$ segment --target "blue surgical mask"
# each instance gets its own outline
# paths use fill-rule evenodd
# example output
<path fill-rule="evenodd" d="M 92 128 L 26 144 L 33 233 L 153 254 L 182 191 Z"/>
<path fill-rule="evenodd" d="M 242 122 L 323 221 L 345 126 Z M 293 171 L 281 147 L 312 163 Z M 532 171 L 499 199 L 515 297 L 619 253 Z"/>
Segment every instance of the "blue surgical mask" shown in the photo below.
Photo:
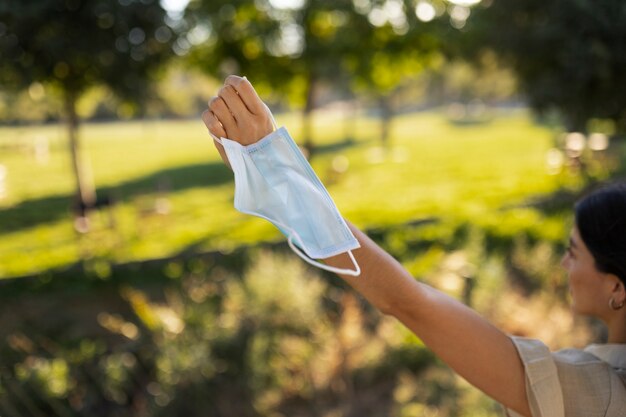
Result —
<path fill-rule="evenodd" d="M 281 127 L 253 145 L 244 146 L 235 141 L 224 138 L 213 138 L 223 145 L 235 175 L 235 208 L 241 212 L 263 218 L 274 224 L 285 235 L 292 250 L 305 261 L 317 267 L 336 273 L 356 276 L 360 275 L 360 269 L 351 251 L 360 247 L 327 191 L 285 128 Z M 354 270 L 331 267 L 315 260 L 328 258 L 345 252 L 349 255 L 354 265 Z"/>

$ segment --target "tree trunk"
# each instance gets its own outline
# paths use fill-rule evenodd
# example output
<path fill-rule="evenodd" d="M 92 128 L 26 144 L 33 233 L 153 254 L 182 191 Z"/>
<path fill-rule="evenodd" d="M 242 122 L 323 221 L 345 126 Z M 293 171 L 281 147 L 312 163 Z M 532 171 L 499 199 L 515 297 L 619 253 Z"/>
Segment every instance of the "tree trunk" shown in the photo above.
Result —
<path fill-rule="evenodd" d="M 616 129 L 615 130 L 615 135 L 614 135 L 616 139 L 621 139 L 626 138 L 626 112 L 623 113 L 625 114 L 618 115 L 612 118 L 615 124 Z"/>
<path fill-rule="evenodd" d="M 565 121 L 566 129 L 570 132 L 579 132 L 587 135 L 587 120 L 585 116 L 579 112 L 574 110 L 566 111 L 565 117 Z"/>
<path fill-rule="evenodd" d="M 314 145 L 312 140 L 311 115 L 315 105 L 314 101 L 316 78 L 314 74 L 310 74 L 307 81 L 306 94 L 306 100 L 302 115 L 302 138 L 304 143 L 304 147 L 308 153 L 307 158 L 309 159 L 313 156 L 314 150 Z"/>
<path fill-rule="evenodd" d="M 76 110 L 76 95 L 71 92 L 67 92 L 65 98 L 65 110 L 66 114 L 69 139 L 69 145 L 72 162 L 72 168 L 74 173 L 76 185 L 75 206 L 77 214 L 84 214 L 85 210 L 94 205 L 96 198 L 94 187 L 89 175 L 82 160 L 78 135 L 78 126 L 79 122 Z"/>
<path fill-rule="evenodd" d="M 388 96 L 379 96 L 378 100 L 381 113 L 381 132 L 380 136 L 382 145 L 385 149 L 389 148 L 389 135 L 391 127 L 392 112 Z"/>
<path fill-rule="evenodd" d="M 356 139 L 357 114 L 357 110 L 358 112 L 356 101 L 351 97 L 349 102 L 347 102 L 345 111 L 344 116 L 344 125 L 343 123 L 344 131 L 344 140 L 351 141 Z"/>

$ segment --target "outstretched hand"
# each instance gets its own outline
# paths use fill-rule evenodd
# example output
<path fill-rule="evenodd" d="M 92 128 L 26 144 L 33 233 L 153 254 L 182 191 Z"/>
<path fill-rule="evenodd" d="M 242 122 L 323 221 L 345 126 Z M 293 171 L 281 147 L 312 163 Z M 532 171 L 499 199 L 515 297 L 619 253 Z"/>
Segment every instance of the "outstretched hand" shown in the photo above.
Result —
<path fill-rule="evenodd" d="M 206 126 L 213 135 L 219 138 L 225 138 L 236 141 L 245 146 L 256 142 L 272 132 L 273 128 L 269 112 L 248 80 L 238 76 L 232 75 L 227 77 L 223 87 L 218 91 L 218 95 L 209 101 L 207 110 L 203 112 L 202 118 Z M 225 152 L 221 144 L 214 142 L 224 162 L 230 166 Z"/>

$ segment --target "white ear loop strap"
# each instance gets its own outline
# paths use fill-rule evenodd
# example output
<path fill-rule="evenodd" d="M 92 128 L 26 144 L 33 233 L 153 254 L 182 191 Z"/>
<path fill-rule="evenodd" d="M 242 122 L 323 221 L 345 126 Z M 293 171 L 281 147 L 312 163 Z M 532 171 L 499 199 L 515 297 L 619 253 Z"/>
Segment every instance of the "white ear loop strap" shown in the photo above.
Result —
<path fill-rule="evenodd" d="M 242 212 L 262 218 L 266 220 L 285 231 L 289 232 L 287 241 L 292 251 L 306 262 L 314 266 L 334 273 L 352 276 L 360 276 L 361 270 L 351 250 L 347 252 L 355 268 L 354 270 L 341 268 L 332 267 L 312 259 L 308 256 L 293 243 L 294 237 L 298 242 L 302 242 L 302 241 L 297 232 L 291 228 L 283 224 L 283 223 L 260 214 L 247 211 L 242 211 Z"/>
<path fill-rule="evenodd" d="M 312 259 L 307 256 L 293 243 L 291 233 L 288 238 L 288 243 L 293 252 L 294 252 L 306 262 L 312 265 L 317 267 L 334 273 L 347 275 L 354 276 L 359 276 L 361 272 L 360 268 L 354 257 L 352 251 L 347 252 L 355 268 L 354 270 L 341 268 L 332 267 Z"/>

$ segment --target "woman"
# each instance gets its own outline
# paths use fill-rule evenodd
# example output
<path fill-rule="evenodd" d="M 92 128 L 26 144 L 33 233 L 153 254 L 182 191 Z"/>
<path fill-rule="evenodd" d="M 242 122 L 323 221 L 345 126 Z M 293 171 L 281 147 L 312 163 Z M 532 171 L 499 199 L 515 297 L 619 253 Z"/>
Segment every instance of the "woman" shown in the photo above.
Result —
<path fill-rule="evenodd" d="M 625 417 L 626 411 L 626 185 L 613 185 L 591 195 L 576 205 L 576 225 L 571 232 L 570 244 L 561 264 L 568 272 L 574 312 L 600 318 L 608 327 L 608 344 L 593 345 L 583 350 L 570 349 L 552 353 L 540 341 L 508 336 L 462 303 L 416 280 L 394 259 L 354 226 L 348 225 L 361 246 L 353 252 L 361 271 L 360 277 L 340 273 L 342 278 L 384 313 L 396 317 L 461 376 L 504 406 L 508 416 L 543 417 Z M 203 115 L 203 120 L 212 135 L 233 140 L 245 146 L 255 143 L 273 131 L 270 115 L 249 82 L 244 78 L 230 75 L 216 97 L 209 102 L 209 109 Z M 343 254 L 324 259 L 327 265 L 345 270 L 352 268 L 352 260 Z M 226 153 L 220 144 L 215 143 L 225 163 L 229 164 Z"/>

